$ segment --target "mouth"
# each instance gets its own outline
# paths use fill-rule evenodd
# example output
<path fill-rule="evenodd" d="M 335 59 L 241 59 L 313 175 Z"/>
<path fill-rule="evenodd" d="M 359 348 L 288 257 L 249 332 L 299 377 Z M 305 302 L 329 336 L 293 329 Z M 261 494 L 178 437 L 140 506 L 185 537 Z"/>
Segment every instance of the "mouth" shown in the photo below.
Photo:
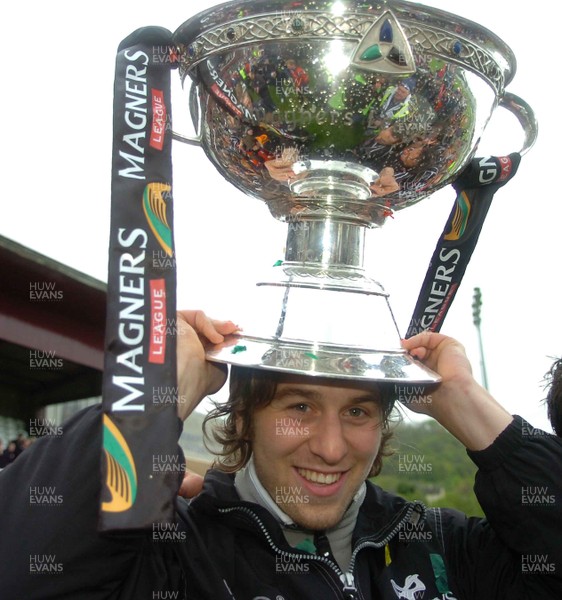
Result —
<path fill-rule="evenodd" d="M 327 486 L 332 485 L 338 482 L 342 476 L 344 472 L 330 473 L 325 473 L 308 469 L 298 468 L 296 469 L 298 474 L 306 480 L 314 484 Z"/>

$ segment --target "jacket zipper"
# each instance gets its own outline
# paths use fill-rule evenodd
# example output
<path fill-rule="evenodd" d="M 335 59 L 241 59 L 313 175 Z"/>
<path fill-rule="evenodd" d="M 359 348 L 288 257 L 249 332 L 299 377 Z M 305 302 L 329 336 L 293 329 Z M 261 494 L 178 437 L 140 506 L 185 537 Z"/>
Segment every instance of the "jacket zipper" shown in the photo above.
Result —
<path fill-rule="evenodd" d="M 279 555 L 300 558 L 298 559 L 313 560 L 323 563 L 330 567 L 338 576 L 343 586 L 343 593 L 346 600 L 355 600 L 359 597 L 354 578 L 353 571 L 357 555 L 359 551 L 366 547 L 370 547 L 379 548 L 384 546 L 398 531 L 401 525 L 404 521 L 409 519 L 416 505 L 410 504 L 403 518 L 399 520 L 393 529 L 380 541 L 376 542 L 365 539 L 359 542 L 352 554 L 348 570 L 345 574 L 338 565 L 325 557 L 312 554 L 301 554 L 293 552 L 288 552 L 277 547 L 271 537 L 269 532 L 259 517 L 248 507 L 240 506 L 218 509 L 222 513 L 229 513 L 235 511 L 239 511 L 249 515 L 259 528 L 271 548 Z"/>
<path fill-rule="evenodd" d="M 409 521 L 412 514 L 416 507 L 420 507 L 422 510 L 420 517 L 425 513 L 425 506 L 420 503 L 412 503 L 409 504 L 405 514 L 396 524 L 393 528 L 383 539 L 376 542 L 365 538 L 359 541 L 352 554 L 349 566 L 349 572 L 352 573 L 355 565 L 356 557 L 359 551 L 366 547 L 372 547 L 377 549 L 385 546 L 398 532 L 401 526 L 404 522 Z"/>
<path fill-rule="evenodd" d="M 344 574 L 337 564 L 322 556 L 307 553 L 301 554 L 294 552 L 288 552 L 276 546 L 269 532 L 259 517 L 249 508 L 241 506 L 219 509 L 220 513 L 229 513 L 235 511 L 239 511 L 250 516 L 257 525 L 271 548 L 280 556 L 284 556 L 308 560 L 313 560 L 323 563 L 332 569 L 338 576 L 344 587 L 344 593 L 346 598 L 350 600 L 357 598 L 353 575 L 350 573 Z"/>

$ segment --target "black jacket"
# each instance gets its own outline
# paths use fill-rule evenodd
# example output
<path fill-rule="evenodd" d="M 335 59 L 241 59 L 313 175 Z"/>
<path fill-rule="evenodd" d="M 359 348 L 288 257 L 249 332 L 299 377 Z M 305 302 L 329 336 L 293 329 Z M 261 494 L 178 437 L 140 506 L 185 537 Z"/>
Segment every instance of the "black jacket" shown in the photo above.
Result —
<path fill-rule="evenodd" d="M 204 491 L 190 503 L 177 498 L 177 522 L 151 531 L 101 535 L 96 530 L 98 512 L 101 435 L 100 408 L 84 410 L 65 425 L 61 437 L 41 439 L 0 474 L 0 598 L 4 600 L 97 599 L 134 600 L 176 598 L 227 600 L 288 600 L 340 598 L 427 600 L 562 599 L 562 440 L 534 430 L 518 417 L 486 451 L 469 453 L 479 467 L 475 490 L 488 519 L 469 518 L 454 510 L 426 509 L 422 504 L 408 502 L 369 483 L 353 537 L 352 576 L 341 574 L 322 538 L 318 539 L 319 556 L 291 549 L 271 515 L 260 506 L 238 500 L 231 476 L 211 470 L 206 479 Z M 53 501 L 44 506 L 30 504 L 32 489 L 52 494 Z"/>

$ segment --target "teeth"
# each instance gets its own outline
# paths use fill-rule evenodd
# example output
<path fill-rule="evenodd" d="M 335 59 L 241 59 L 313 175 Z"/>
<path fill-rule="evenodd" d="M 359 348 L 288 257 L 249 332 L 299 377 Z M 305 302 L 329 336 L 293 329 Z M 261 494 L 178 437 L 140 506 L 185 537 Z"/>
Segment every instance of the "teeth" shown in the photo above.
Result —
<path fill-rule="evenodd" d="M 338 481 L 341 477 L 341 473 L 326 474 L 319 472 L 306 469 L 301 469 L 297 469 L 299 474 L 309 481 L 326 485 L 332 484 Z"/>

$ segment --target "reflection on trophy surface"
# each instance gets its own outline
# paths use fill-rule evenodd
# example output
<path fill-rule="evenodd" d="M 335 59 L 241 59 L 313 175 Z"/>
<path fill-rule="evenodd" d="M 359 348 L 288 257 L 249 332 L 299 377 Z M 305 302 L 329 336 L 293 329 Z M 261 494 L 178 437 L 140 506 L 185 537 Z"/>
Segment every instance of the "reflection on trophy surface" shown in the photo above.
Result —
<path fill-rule="evenodd" d="M 265 201 L 274 217 L 289 224 L 285 259 L 259 287 L 251 323 L 244 323 L 244 336 L 210 353 L 211 358 L 225 362 L 313 374 L 398 381 L 434 382 L 437 378 L 401 350 L 398 331 L 383 288 L 363 271 L 363 253 L 366 229 L 382 226 L 387 218 L 455 180 L 472 156 L 494 108 L 500 103 L 511 109 L 526 128 L 528 119 L 526 103 L 504 91 L 515 73 L 515 60 L 509 48 L 493 33 L 474 23 L 442 11 L 398 0 L 371 3 L 358 0 L 285 2 L 281 0 L 231 1 L 201 13 L 183 24 L 173 36 L 180 52 L 180 74 L 186 87 L 192 83 L 188 104 L 204 151 L 223 176 L 243 192 Z"/>

